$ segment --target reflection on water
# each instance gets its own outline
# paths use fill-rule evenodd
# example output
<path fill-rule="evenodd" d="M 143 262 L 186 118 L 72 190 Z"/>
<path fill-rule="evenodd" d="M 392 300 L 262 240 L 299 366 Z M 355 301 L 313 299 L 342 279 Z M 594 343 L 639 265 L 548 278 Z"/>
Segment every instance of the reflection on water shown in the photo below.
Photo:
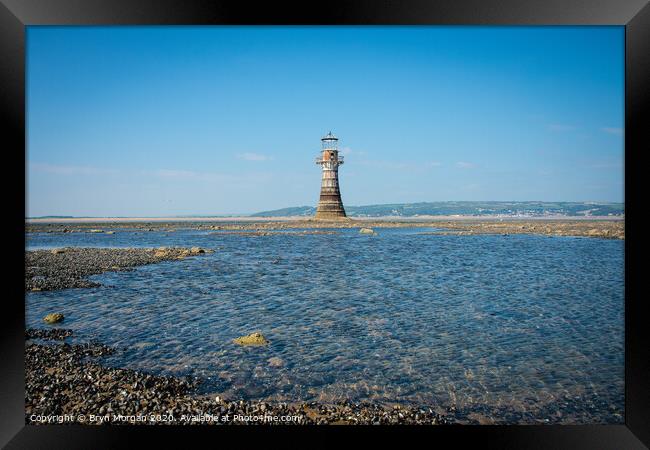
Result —
<path fill-rule="evenodd" d="M 360 235 L 355 229 L 331 235 L 299 235 L 241 236 L 192 231 L 101 234 L 31 234 L 27 242 L 30 248 L 57 246 L 198 246 L 215 249 L 215 253 L 196 258 L 141 267 L 131 272 L 109 273 L 91 277 L 103 287 L 27 294 L 27 326 L 41 327 L 41 317 L 54 310 L 65 313 L 64 327 L 74 329 L 76 341 L 97 340 L 124 349 L 108 359 L 108 364 L 169 374 L 197 376 L 204 379 L 203 392 L 221 392 L 233 398 L 331 401 L 343 399 L 449 406 L 494 416 L 502 420 L 543 419 L 551 414 L 567 417 L 565 421 L 622 423 L 624 392 L 624 278 L 622 241 L 580 238 L 529 236 L 460 236 L 422 235 L 410 229 L 380 229 L 377 236 Z M 244 348 L 230 343 L 233 338 L 259 330 L 272 342 L 266 347 Z"/>

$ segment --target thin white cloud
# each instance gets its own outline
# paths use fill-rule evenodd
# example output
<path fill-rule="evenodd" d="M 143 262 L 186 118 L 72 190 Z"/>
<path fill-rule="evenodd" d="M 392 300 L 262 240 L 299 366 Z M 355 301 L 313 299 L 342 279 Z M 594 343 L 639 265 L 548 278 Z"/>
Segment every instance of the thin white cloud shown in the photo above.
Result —
<path fill-rule="evenodd" d="M 233 174 L 209 172 L 201 172 L 185 170 L 171 169 L 159 169 L 155 170 L 149 170 L 139 171 L 140 175 L 145 175 L 160 179 L 168 182 L 177 181 L 189 182 L 193 181 L 224 184 L 228 184 L 232 186 L 250 186 L 265 183 L 273 179 L 272 175 L 268 173 L 239 173 Z"/>
<path fill-rule="evenodd" d="M 619 135 L 623 135 L 623 131 L 624 132 L 623 128 L 615 127 L 604 127 L 603 126 L 602 131 L 609 134 Z"/>
<path fill-rule="evenodd" d="M 86 166 L 81 166 L 55 165 L 44 163 L 28 163 L 28 170 L 34 174 L 43 173 L 63 176 L 86 175 L 91 176 L 120 174 L 127 179 L 140 179 L 144 177 L 151 179 L 156 179 L 169 182 L 174 181 L 195 181 L 240 184 L 249 184 L 265 182 L 272 178 L 270 174 L 266 173 L 238 173 L 230 174 L 226 173 L 204 172 L 200 172 L 188 170 L 163 168 L 159 169 L 128 169 L 124 170 L 108 169 Z M 157 187 L 157 184 L 150 185 Z"/>
<path fill-rule="evenodd" d="M 443 164 L 441 162 L 435 161 L 429 161 L 424 164 L 424 165 L 428 167 L 439 167 Z"/>
<path fill-rule="evenodd" d="M 199 172 L 187 170 L 162 168 L 161 169 L 131 170 L 120 170 L 87 166 L 63 165 L 57 165 L 45 163 L 28 163 L 28 172 L 35 174 L 47 174 L 65 176 L 89 176 L 112 175 L 120 174 L 129 177 L 136 177 L 145 176 L 157 178 L 165 180 L 184 180 L 236 182 L 244 180 L 251 181 L 259 181 L 267 177 L 267 174 L 227 174 L 208 172 Z"/>
<path fill-rule="evenodd" d="M 255 162 L 263 161 L 267 161 L 273 159 L 273 158 L 268 156 L 256 153 L 248 152 L 244 152 L 246 153 L 240 153 L 235 156 L 239 159 L 240 159 L 248 161 L 257 161 Z"/>
<path fill-rule="evenodd" d="M 358 150 L 354 150 L 349 147 L 343 147 L 339 150 L 339 154 L 343 156 L 348 156 L 352 154 L 356 156 L 366 156 L 368 152 Z"/>
<path fill-rule="evenodd" d="M 61 165 L 55 165 L 44 163 L 30 163 L 29 166 L 30 171 L 60 175 L 98 175 L 115 174 L 119 172 L 117 170 L 87 166 Z"/>
<path fill-rule="evenodd" d="M 196 172 L 183 170 L 161 169 L 154 171 L 154 175 L 158 177 L 170 179 L 180 179 L 197 178 L 203 175 Z"/>
<path fill-rule="evenodd" d="M 477 167 L 477 165 L 470 162 L 460 161 L 456 163 L 456 167 L 460 168 L 461 169 L 472 169 Z"/>

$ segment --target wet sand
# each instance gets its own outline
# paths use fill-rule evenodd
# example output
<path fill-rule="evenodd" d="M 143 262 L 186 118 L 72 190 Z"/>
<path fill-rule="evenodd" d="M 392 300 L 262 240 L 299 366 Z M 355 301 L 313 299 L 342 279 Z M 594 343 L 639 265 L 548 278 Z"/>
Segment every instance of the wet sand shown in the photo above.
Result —
<path fill-rule="evenodd" d="M 346 219 L 329 221 L 325 220 L 287 218 L 259 219 L 255 218 L 225 219 L 221 218 L 207 219 L 148 219 L 144 221 L 137 219 L 91 219 L 94 221 L 73 220 L 68 222 L 42 221 L 30 221 L 27 225 L 27 232 L 69 233 L 82 232 L 109 233 L 123 231 L 149 232 L 154 231 L 173 232 L 178 229 L 190 229 L 216 231 L 252 231 L 251 235 L 280 230 L 297 229 L 395 228 L 441 228 L 445 231 L 435 233 L 466 235 L 473 234 L 538 234 L 552 236 L 567 236 L 625 239 L 625 224 L 623 219 L 611 217 L 587 218 L 541 218 L 492 217 L 488 218 L 464 216 L 458 217 L 445 216 L 441 218 L 419 218 L 397 220 L 390 218 Z"/>

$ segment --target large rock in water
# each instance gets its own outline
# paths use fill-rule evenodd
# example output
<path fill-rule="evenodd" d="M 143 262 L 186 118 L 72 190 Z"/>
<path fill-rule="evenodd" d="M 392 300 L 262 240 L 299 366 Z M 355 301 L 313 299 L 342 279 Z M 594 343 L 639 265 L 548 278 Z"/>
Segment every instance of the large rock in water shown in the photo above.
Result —
<path fill-rule="evenodd" d="M 364 234 L 376 234 L 373 229 L 369 228 L 361 228 L 359 231 L 359 233 Z"/>
<path fill-rule="evenodd" d="M 233 338 L 233 342 L 237 344 L 246 346 L 253 345 L 263 345 L 268 344 L 269 341 L 259 332 L 254 332 L 254 333 L 234 339 Z"/>
<path fill-rule="evenodd" d="M 63 321 L 64 317 L 63 314 L 59 313 L 50 313 L 43 318 L 43 321 L 49 324 L 52 324 L 57 323 Z"/>

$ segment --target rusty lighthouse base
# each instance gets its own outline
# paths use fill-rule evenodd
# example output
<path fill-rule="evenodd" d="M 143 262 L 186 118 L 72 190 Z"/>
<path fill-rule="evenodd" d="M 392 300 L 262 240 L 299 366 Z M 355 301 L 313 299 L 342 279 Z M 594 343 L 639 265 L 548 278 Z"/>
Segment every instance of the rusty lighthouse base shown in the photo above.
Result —
<path fill-rule="evenodd" d="M 320 198 L 315 217 L 317 219 L 325 219 L 327 220 L 347 218 L 338 189 L 334 192 L 324 192 L 321 190 Z"/>
<path fill-rule="evenodd" d="M 321 139 L 322 143 L 322 149 L 321 154 L 316 160 L 316 164 L 321 165 L 322 169 L 322 177 L 320 197 L 315 216 L 315 219 L 324 220 L 333 220 L 347 218 L 341 197 L 338 178 L 338 167 L 344 163 L 343 157 L 338 154 L 338 139 L 331 132 Z"/>

